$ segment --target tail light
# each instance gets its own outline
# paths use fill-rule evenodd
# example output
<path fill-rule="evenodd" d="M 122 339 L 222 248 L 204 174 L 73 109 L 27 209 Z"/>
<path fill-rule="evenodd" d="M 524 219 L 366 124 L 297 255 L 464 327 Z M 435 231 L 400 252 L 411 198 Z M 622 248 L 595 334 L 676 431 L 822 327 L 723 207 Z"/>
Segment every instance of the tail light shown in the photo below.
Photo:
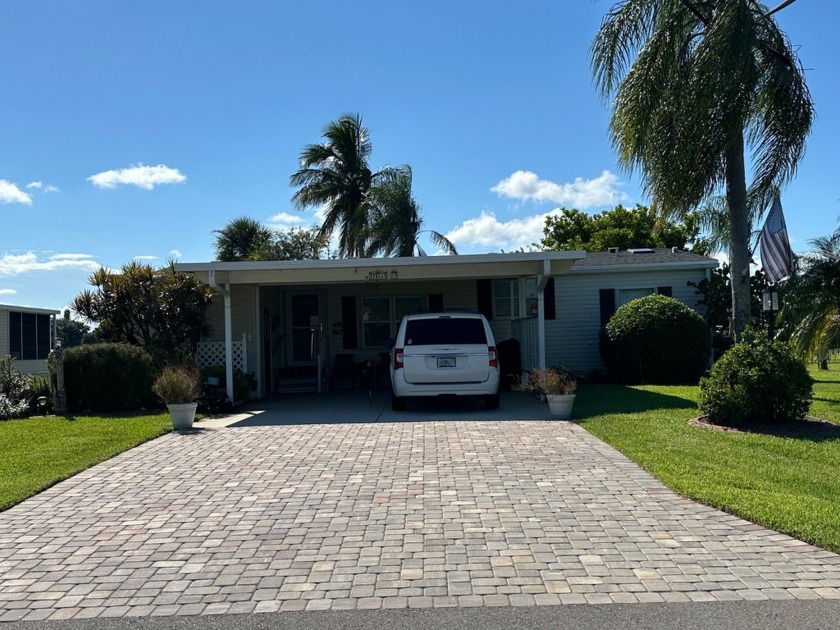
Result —
<path fill-rule="evenodd" d="M 393 368 L 395 371 L 404 367 L 404 357 L 402 348 L 394 348 L 394 361 Z"/>
<path fill-rule="evenodd" d="M 495 346 L 488 346 L 489 364 L 490 367 L 498 368 L 498 361 L 497 354 Z"/>

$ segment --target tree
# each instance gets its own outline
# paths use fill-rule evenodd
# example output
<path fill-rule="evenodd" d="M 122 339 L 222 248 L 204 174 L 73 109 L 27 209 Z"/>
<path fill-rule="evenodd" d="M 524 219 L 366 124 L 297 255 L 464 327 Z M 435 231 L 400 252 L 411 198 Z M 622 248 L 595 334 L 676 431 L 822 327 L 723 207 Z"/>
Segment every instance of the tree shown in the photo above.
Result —
<path fill-rule="evenodd" d="M 125 265 L 117 272 L 101 268 L 92 274 L 90 281 L 95 290 L 85 290 L 73 300 L 72 308 L 87 323 L 98 324 L 97 336 L 101 341 L 123 342 L 146 347 L 149 351 L 165 353 L 173 352 L 181 346 L 193 347 L 200 338 L 208 334 L 207 310 L 213 297 L 213 291 L 191 274 L 176 273 L 173 262 L 158 270 L 148 265 L 132 262 Z"/>
<path fill-rule="evenodd" d="M 371 200 L 369 195 L 371 188 L 393 173 L 393 169 L 387 167 L 377 172 L 372 172 L 369 163 L 372 147 L 368 129 L 363 125 L 359 114 L 345 114 L 325 127 L 322 133 L 325 142 L 305 146 L 300 156 L 301 168 L 290 176 L 290 185 L 298 188 L 292 198 L 292 203 L 300 210 L 313 206 L 325 206 L 326 213 L 320 232 L 327 239 L 339 228 L 339 256 L 364 257 L 367 253 L 371 227 Z"/>
<path fill-rule="evenodd" d="M 65 310 L 63 318 L 57 319 L 56 325 L 57 333 L 57 337 L 62 340 L 62 347 L 67 348 L 88 343 L 93 343 L 97 340 L 95 334 L 91 332 L 89 327 L 82 322 L 71 319 L 69 310 Z"/>
<path fill-rule="evenodd" d="M 423 222 L 419 205 L 411 192 L 412 174 L 410 167 L 406 166 L 393 172 L 378 185 L 373 188 L 370 193 L 374 218 L 372 224 L 368 255 L 401 256 L 406 257 L 426 255 L 419 242 L 420 234 L 426 234 L 435 246 L 451 255 L 457 255 L 456 246 L 442 234 L 434 230 L 421 230 Z"/>
<path fill-rule="evenodd" d="M 257 220 L 243 216 L 230 221 L 223 229 L 213 231 L 216 236 L 215 249 L 216 259 L 223 262 L 233 262 L 253 259 L 254 253 L 268 246 L 272 238 L 272 231 Z"/>
<path fill-rule="evenodd" d="M 835 348 L 840 337 L 840 227 L 833 234 L 808 241 L 815 250 L 795 259 L 795 273 L 783 284 L 780 335 L 790 339 L 792 347 L 798 356 L 806 360 L 816 360 L 824 364 L 831 349 Z"/>
<path fill-rule="evenodd" d="M 801 65 L 786 35 L 779 28 L 772 14 L 791 3 L 787 0 L 771 12 L 758 0 L 711 0 L 703 3 L 686 0 L 623 0 L 609 10 L 592 44 L 591 57 L 596 86 L 605 99 L 614 99 L 610 130 L 620 164 L 626 171 L 641 171 L 645 188 L 662 216 L 680 216 L 694 209 L 718 190 L 725 189 L 729 222 L 734 330 L 737 338 L 749 320 L 749 200 L 764 209 L 777 189 L 792 177 L 803 154 L 813 118 L 813 108 Z M 754 170 L 749 190 L 746 181 L 745 148 L 752 150 Z"/>
<path fill-rule="evenodd" d="M 545 250 L 567 250 L 606 251 L 610 246 L 625 249 L 636 247 L 667 248 L 676 247 L 682 248 L 696 239 L 699 231 L 699 219 L 695 213 L 688 214 L 680 221 L 669 221 L 658 219 L 654 209 L 640 205 L 630 209 L 618 205 L 613 209 L 599 214 L 589 215 L 578 210 L 562 208 L 559 215 L 547 215 L 540 245 Z"/>
<path fill-rule="evenodd" d="M 266 261 L 277 260 L 315 260 L 327 257 L 329 253 L 329 241 L 327 236 L 316 226 L 309 228 L 293 227 L 287 230 L 273 230 L 269 241 L 251 254 L 250 260 L 262 260 Z"/>

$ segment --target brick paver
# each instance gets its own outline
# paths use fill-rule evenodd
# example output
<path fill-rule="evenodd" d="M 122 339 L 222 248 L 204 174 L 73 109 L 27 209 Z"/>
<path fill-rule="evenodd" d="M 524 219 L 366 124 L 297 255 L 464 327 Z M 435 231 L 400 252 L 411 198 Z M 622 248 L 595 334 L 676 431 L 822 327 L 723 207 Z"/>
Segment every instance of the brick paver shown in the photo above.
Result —
<path fill-rule="evenodd" d="M 304 425 L 213 429 L 190 434 L 172 434 L 143 445 L 80 474 L 0 515 L 0 621 L 155 615 L 182 615 L 340 609 L 371 609 L 830 598 L 840 599 L 840 557 L 675 495 L 620 454 L 575 425 L 561 422 L 431 422 L 417 423 Z"/>

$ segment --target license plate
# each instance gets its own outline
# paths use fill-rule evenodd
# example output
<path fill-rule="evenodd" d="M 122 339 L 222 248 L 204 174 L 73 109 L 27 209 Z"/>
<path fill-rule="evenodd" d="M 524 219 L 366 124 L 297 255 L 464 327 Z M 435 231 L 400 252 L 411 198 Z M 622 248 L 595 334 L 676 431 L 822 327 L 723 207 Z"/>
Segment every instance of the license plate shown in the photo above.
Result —
<path fill-rule="evenodd" d="M 455 357 L 437 357 L 437 367 L 442 368 L 452 368 L 456 367 L 456 361 Z"/>

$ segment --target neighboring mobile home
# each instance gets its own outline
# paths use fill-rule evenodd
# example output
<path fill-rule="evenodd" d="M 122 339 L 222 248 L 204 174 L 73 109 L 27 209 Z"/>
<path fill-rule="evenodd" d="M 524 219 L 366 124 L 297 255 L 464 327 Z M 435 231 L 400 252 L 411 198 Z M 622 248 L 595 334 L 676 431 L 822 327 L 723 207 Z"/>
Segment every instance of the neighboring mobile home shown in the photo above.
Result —
<path fill-rule="evenodd" d="M 579 251 L 303 261 L 178 263 L 177 271 L 191 272 L 222 295 L 210 310 L 212 337 L 198 349 L 204 363 L 220 363 L 256 374 L 259 396 L 308 382 L 321 391 L 330 382 L 331 370 L 345 359 L 357 365 L 380 360 L 402 316 L 413 312 L 467 309 L 487 315 L 497 343 L 514 338 L 520 350 L 522 369 L 561 363 L 580 375 L 603 367 L 598 352 L 598 330 L 617 307 L 633 298 L 656 292 L 670 295 L 695 308 L 698 297 L 687 281 L 699 282 L 717 266 L 716 260 L 682 250 L 637 250 L 588 253 Z"/>
<path fill-rule="evenodd" d="M 21 372 L 31 374 L 47 374 L 46 359 L 53 347 L 55 336 L 55 316 L 60 312 L 55 310 L 0 304 L 0 356 L 10 355 L 16 359 L 15 368 Z"/>

